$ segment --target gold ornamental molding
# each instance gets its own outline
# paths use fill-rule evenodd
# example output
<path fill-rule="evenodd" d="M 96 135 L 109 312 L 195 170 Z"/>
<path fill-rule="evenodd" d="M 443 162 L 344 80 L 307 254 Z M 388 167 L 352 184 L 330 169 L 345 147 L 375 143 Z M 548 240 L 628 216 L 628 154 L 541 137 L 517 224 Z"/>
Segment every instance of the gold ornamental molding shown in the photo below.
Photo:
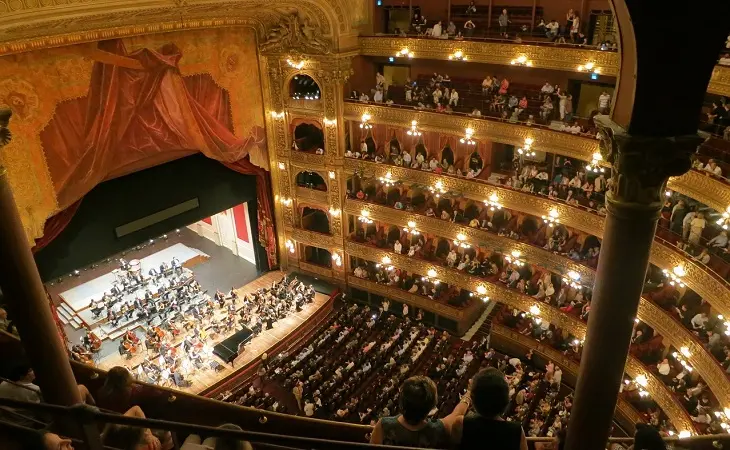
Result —
<path fill-rule="evenodd" d="M 376 37 L 359 37 L 361 54 L 371 56 L 391 57 L 405 48 L 414 53 L 415 58 L 424 59 L 449 60 L 449 55 L 461 50 L 470 62 L 507 65 L 520 56 L 524 56 L 533 63 L 532 67 L 573 72 L 577 72 L 577 66 L 592 62 L 602 69 L 601 75 L 616 77 L 620 64 L 619 52 L 615 52 L 546 45 L 542 46 L 536 45 L 475 41 L 462 41 L 420 38 Z"/>
<path fill-rule="evenodd" d="M 466 236 L 468 242 L 485 246 L 489 249 L 507 254 L 514 250 L 520 251 L 524 259 L 530 263 L 544 268 L 556 274 L 563 275 L 569 271 L 575 271 L 581 275 L 581 282 L 587 285 L 593 285 L 595 273 L 591 268 L 570 259 L 535 246 L 482 230 L 423 215 L 411 213 L 380 205 L 351 199 L 346 199 L 345 204 L 345 213 L 358 217 L 363 209 L 370 212 L 370 218 L 403 228 L 407 226 L 409 221 L 415 221 L 419 231 L 439 236 L 454 241 L 459 234 Z"/>
<path fill-rule="evenodd" d="M 730 96 L 730 67 L 717 65 L 713 71 L 711 79 L 708 88 L 709 93 L 725 96 Z"/>
<path fill-rule="evenodd" d="M 290 161 L 292 165 L 305 168 L 316 170 L 324 170 L 326 164 L 325 161 L 325 155 L 319 155 L 311 153 L 300 151 L 290 151 Z"/>
<path fill-rule="evenodd" d="M 692 170 L 687 173 L 679 177 L 673 177 L 668 180 L 668 188 L 681 194 L 694 199 L 720 212 L 725 211 L 730 204 L 730 185 L 727 185 L 702 171 Z"/>
<path fill-rule="evenodd" d="M 345 212 L 354 216 L 359 216 L 362 210 L 367 210 L 371 219 L 404 228 L 409 221 L 416 221 L 417 230 L 453 240 L 460 233 L 466 235 L 468 241 L 474 244 L 481 243 L 497 251 L 520 250 L 525 261 L 543 268 L 553 273 L 561 275 L 567 270 L 574 270 L 581 274 L 581 280 L 587 285 L 592 285 L 596 272 L 590 267 L 576 263 L 568 258 L 552 253 L 541 248 L 470 227 L 458 225 L 451 222 L 410 213 L 379 205 L 348 199 L 345 204 Z M 724 406 L 730 404 L 730 383 L 724 371 L 698 340 L 680 323 L 666 312 L 647 299 L 641 297 L 637 317 L 657 331 L 665 339 L 665 343 L 679 349 L 684 346 L 688 347 L 690 354 L 686 359 L 706 381 L 711 390 Z M 653 249 L 656 258 L 664 261 L 670 267 L 682 264 L 683 260 L 677 253 L 660 245 L 655 245 Z M 688 278 L 694 276 L 696 280 L 709 285 L 715 280 L 696 264 L 685 266 Z M 722 298 L 722 292 L 707 297 Z"/>
<path fill-rule="evenodd" d="M 347 241 L 346 250 L 348 255 L 376 262 L 382 260 L 383 256 L 388 256 L 394 266 L 416 274 L 422 275 L 433 269 L 436 273 L 436 278 L 448 284 L 475 292 L 480 285 L 486 289 L 486 293 L 491 299 L 522 311 L 539 310 L 538 316 L 579 339 L 584 339 L 587 328 L 586 324 L 550 305 L 536 300 L 531 297 L 506 288 L 497 283 L 492 283 L 453 269 L 358 243 Z M 632 356 L 627 359 L 626 373 L 633 378 L 643 374 L 649 381 L 646 389 L 679 430 L 694 430 L 691 420 L 677 399 L 661 381 Z M 353 277 L 348 277 L 348 282 Z"/>
<path fill-rule="evenodd" d="M 389 298 L 401 301 L 424 310 L 433 312 L 441 316 L 457 321 L 461 321 L 464 317 L 464 311 L 459 309 L 430 300 L 419 295 L 411 294 L 400 289 L 393 288 L 365 279 L 358 278 L 353 275 L 348 275 L 347 280 L 348 285 Z"/>
<path fill-rule="evenodd" d="M 578 375 L 579 364 L 571 358 L 567 358 L 563 353 L 553 348 L 500 324 L 493 323 L 491 330 L 493 336 L 500 336 L 509 341 L 515 342 L 519 345 L 541 355 L 544 358 L 553 362 L 566 372 L 572 374 L 576 379 Z M 644 423 L 645 421 L 634 407 L 620 396 L 617 403 L 618 413 L 623 416 L 627 425 L 633 426 L 638 423 Z"/>
<path fill-rule="evenodd" d="M 297 200 L 302 200 L 306 202 L 317 204 L 328 209 L 329 205 L 328 193 L 324 191 L 297 186 L 296 191 Z"/>
<path fill-rule="evenodd" d="M 446 190 L 460 193 L 464 196 L 482 202 L 487 200 L 492 193 L 496 193 L 500 203 L 509 209 L 513 209 L 539 217 L 554 209 L 559 213 L 560 221 L 568 227 L 602 238 L 605 224 L 605 217 L 562 203 L 555 202 L 545 197 L 505 188 L 497 185 L 407 168 L 393 166 L 346 158 L 345 163 L 345 170 L 350 173 L 361 172 L 366 176 L 383 177 L 389 172 L 394 180 L 407 180 L 414 183 L 430 186 L 440 180 Z M 650 257 L 650 262 L 662 269 L 672 270 L 676 265 L 683 265 L 688 273 L 683 279 L 686 284 L 700 295 L 722 314 L 730 317 L 730 292 L 724 283 L 712 276 L 694 261 L 660 241 L 655 240 Z"/>
<path fill-rule="evenodd" d="M 331 235 L 311 231 L 298 228 L 293 228 L 291 231 L 290 237 L 297 242 L 309 246 L 321 248 L 329 250 L 342 248 L 341 241 Z"/>
<path fill-rule="evenodd" d="M 497 142 L 519 146 L 523 145 L 526 138 L 534 139 L 533 149 L 545 152 L 550 152 L 587 161 L 591 160 L 593 154 L 599 151 L 599 140 L 581 137 L 558 131 L 553 131 L 549 129 L 509 123 L 487 118 L 475 118 L 418 110 L 349 102 L 344 102 L 344 113 L 345 119 L 359 122 L 364 114 L 369 114 L 371 123 L 399 126 L 405 129 L 410 129 L 412 120 L 417 120 L 419 129 L 423 131 L 429 131 L 455 135 L 463 135 L 465 128 L 472 128 L 474 132 L 474 140 L 485 139 Z M 433 151 L 441 149 L 428 149 Z"/>
<path fill-rule="evenodd" d="M 299 261 L 299 269 L 330 279 L 334 279 L 337 278 L 334 271 L 325 267 L 309 263 L 303 261 Z"/>

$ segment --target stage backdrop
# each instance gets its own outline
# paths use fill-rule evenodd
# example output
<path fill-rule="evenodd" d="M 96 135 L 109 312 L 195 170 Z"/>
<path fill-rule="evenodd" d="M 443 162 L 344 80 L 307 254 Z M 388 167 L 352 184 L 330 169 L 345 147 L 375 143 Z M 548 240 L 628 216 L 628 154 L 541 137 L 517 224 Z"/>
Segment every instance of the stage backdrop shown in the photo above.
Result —
<path fill-rule="evenodd" d="M 30 239 L 42 236 L 45 219 L 73 204 L 100 182 L 198 152 L 219 161 L 232 162 L 249 155 L 253 163 L 268 169 L 264 129 L 264 117 L 254 31 L 247 28 L 228 28 L 219 30 L 186 31 L 112 40 L 16 55 L 0 59 L 0 103 L 13 108 L 14 115 L 11 125 L 14 138 L 1 157 L 8 171 L 18 206 Z"/>

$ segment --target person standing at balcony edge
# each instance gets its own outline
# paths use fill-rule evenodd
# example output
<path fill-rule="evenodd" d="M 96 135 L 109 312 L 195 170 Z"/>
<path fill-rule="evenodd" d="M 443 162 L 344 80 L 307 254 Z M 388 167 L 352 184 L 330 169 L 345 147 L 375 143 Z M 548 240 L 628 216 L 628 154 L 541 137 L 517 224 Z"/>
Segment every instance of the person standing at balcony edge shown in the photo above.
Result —
<path fill-rule="evenodd" d="M 476 26 L 473 21 L 470 19 L 465 22 L 464 27 L 464 35 L 467 37 L 472 37 L 474 33 L 474 28 L 475 30 Z"/>
<path fill-rule="evenodd" d="M 702 234 L 702 232 L 706 225 L 706 221 L 703 213 L 697 213 L 696 217 L 691 220 L 690 225 L 690 232 L 688 240 L 691 244 L 695 245 L 699 245 Z"/>
<path fill-rule="evenodd" d="M 599 112 L 602 114 L 607 114 L 609 111 L 610 106 L 611 96 L 605 89 L 600 95 L 598 101 Z"/>
<path fill-rule="evenodd" d="M 459 450 L 472 450 L 488 448 L 502 450 L 527 450 L 527 441 L 520 422 L 506 422 L 502 416 L 510 402 L 509 387 L 503 374 L 495 368 L 490 368 L 479 371 L 473 378 L 469 393 L 476 413 L 465 415 L 460 415 L 455 418 L 451 431 L 451 441 Z M 490 443 L 485 446 L 485 440 Z"/>
<path fill-rule="evenodd" d="M 500 29 L 500 33 L 503 37 L 507 38 L 508 37 L 508 33 L 507 32 L 508 26 L 511 22 L 509 19 L 508 13 L 507 9 L 503 9 L 501 15 L 499 16 L 498 21 Z"/>

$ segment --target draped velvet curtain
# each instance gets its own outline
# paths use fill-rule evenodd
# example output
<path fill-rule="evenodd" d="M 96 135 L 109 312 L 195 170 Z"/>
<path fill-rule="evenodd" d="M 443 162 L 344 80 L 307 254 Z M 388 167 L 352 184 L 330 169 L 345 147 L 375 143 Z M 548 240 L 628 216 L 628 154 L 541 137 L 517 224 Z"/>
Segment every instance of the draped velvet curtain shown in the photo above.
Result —
<path fill-rule="evenodd" d="M 53 118 L 41 133 L 41 140 L 62 212 L 48 221 L 45 234 L 35 246 L 41 248 L 49 243 L 71 219 L 81 198 L 100 182 L 199 152 L 224 163 L 233 170 L 257 176 L 260 239 L 269 256 L 270 267 L 276 266 L 276 250 L 268 172 L 251 163 L 252 151 L 265 146 L 265 133 L 261 127 L 252 126 L 245 138 L 234 136 L 228 92 L 217 85 L 209 74 L 182 77 L 177 65 L 183 55 L 175 44 L 167 44 L 157 50 L 147 48 L 128 53 L 121 40 L 100 41 L 93 54 L 95 58 L 88 95 L 59 104 Z"/>

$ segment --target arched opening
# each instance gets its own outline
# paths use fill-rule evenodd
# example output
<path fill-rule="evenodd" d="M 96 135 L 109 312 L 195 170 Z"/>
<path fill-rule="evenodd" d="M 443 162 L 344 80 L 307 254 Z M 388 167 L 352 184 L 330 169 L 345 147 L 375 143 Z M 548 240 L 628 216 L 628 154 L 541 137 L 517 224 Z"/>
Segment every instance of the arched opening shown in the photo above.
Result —
<path fill-rule="evenodd" d="M 294 76 L 290 83 L 289 89 L 291 98 L 298 100 L 319 100 L 321 95 L 320 89 L 316 82 L 309 76 L 301 74 Z"/>
<path fill-rule="evenodd" d="M 441 160 L 442 165 L 448 167 L 453 165 L 455 161 L 454 154 L 454 153 L 449 144 L 447 144 L 443 149 L 442 151 Z"/>
<path fill-rule="evenodd" d="M 387 243 L 388 245 L 392 245 L 398 240 L 400 240 L 401 233 L 401 229 L 397 226 L 391 225 L 388 230 L 387 239 Z"/>
<path fill-rule="evenodd" d="M 370 158 L 374 158 L 377 149 L 377 145 L 374 139 L 370 133 L 368 133 L 368 134 L 364 140 L 366 147 L 367 154 L 368 154 Z"/>
<path fill-rule="evenodd" d="M 521 234 L 528 237 L 530 240 L 538 232 L 539 226 L 535 218 L 530 217 L 526 217 L 522 223 L 521 228 Z"/>
<path fill-rule="evenodd" d="M 451 246 L 448 240 L 444 238 L 439 238 L 436 249 L 435 256 L 438 258 L 446 257 L 450 251 L 451 247 Z"/>
<path fill-rule="evenodd" d="M 304 251 L 304 258 L 305 262 L 328 268 L 331 268 L 333 263 L 332 258 L 331 252 L 321 248 L 310 246 L 305 246 Z"/>
<path fill-rule="evenodd" d="M 469 201 L 464 211 L 464 216 L 467 221 L 471 221 L 472 219 L 479 218 L 481 212 L 479 208 L 474 201 Z"/>
<path fill-rule="evenodd" d="M 389 154 L 390 156 L 399 155 L 401 154 L 401 147 L 399 142 L 395 135 L 393 135 L 390 140 L 389 143 Z"/>
<path fill-rule="evenodd" d="M 427 150 L 425 146 L 422 141 L 419 141 L 415 147 L 416 155 L 416 157 L 421 156 L 422 158 L 421 162 L 422 161 L 427 161 L 428 159 L 428 155 Z"/>
<path fill-rule="evenodd" d="M 313 152 L 324 149 L 324 135 L 322 130 L 313 124 L 303 123 L 296 126 L 294 130 L 294 149 L 302 151 Z"/>
<path fill-rule="evenodd" d="M 296 182 L 297 186 L 323 191 L 327 191 L 327 186 L 324 179 L 317 173 L 308 171 L 302 171 L 297 174 L 296 178 Z"/>
<path fill-rule="evenodd" d="M 330 233 L 330 225 L 328 215 L 324 212 L 318 209 L 308 207 L 304 207 L 302 211 L 301 225 L 303 229 L 316 232 L 328 234 Z"/>
<path fill-rule="evenodd" d="M 469 165 L 469 170 L 474 172 L 476 174 L 480 173 L 484 166 L 484 163 L 482 158 L 478 152 L 474 151 L 470 156 Z"/>

